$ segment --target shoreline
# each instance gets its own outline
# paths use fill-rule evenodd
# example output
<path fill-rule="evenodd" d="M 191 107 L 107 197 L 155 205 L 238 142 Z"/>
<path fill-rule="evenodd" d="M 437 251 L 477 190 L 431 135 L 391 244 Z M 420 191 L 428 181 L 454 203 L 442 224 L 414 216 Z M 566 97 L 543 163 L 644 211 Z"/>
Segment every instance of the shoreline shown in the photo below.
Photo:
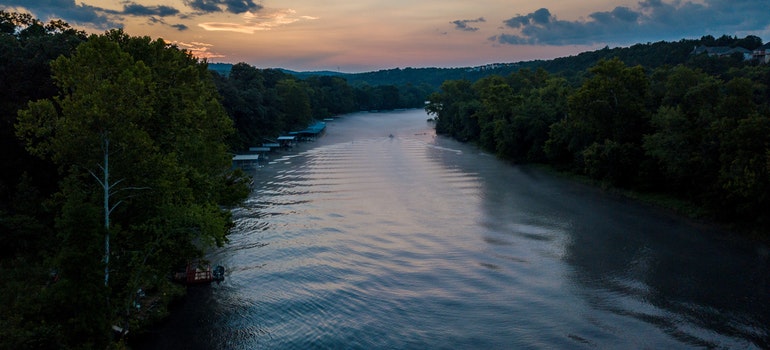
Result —
<path fill-rule="evenodd" d="M 649 193 L 615 187 L 576 173 L 561 171 L 548 164 L 524 164 L 518 165 L 538 169 L 549 174 L 591 187 L 610 195 L 634 201 L 669 215 L 686 220 L 695 226 L 719 231 L 724 239 L 749 239 L 765 245 L 770 244 L 770 237 L 765 233 L 757 231 L 763 227 L 755 225 L 749 225 L 741 226 L 736 223 L 728 222 L 720 222 L 708 216 L 706 209 L 688 201 L 663 193 Z"/>

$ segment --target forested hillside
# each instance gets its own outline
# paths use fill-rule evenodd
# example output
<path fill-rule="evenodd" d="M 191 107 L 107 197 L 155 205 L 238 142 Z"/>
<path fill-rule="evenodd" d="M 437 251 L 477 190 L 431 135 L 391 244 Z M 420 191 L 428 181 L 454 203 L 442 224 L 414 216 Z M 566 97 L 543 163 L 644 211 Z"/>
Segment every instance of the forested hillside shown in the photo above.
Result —
<path fill-rule="evenodd" d="M 231 170 L 231 157 L 225 142 L 235 131 L 231 119 L 225 113 L 207 67 L 189 54 L 160 40 L 130 36 L 117 29 L 89 37 L 61 22 L 45 24 L 26 15 L 0 12 L 2 115 L 3 166 L 0 187 L 0 296 L 4 302 L 0 312 L 0 349 L 31 349 L 106 348 L 117 339 L 115 329 L 137 333 L 146 325 L 165 316 L 168 300 L 184 291 L 168 277 L 178 267 L 203 254 L 207 246 L 223 244 L 231 224 L 228 206 L 236 205 L 249 193 L 248 178 Z"/>
<path fill-rule="evenodd" d="M 346 73 L 327 71 L 312 72 L 280 71 L 304 80 L 310 77 L 328 76 L 342 78 L 353 87 L 391 85 L 398 87 L 407 86 L 425 86 L 435 91 L 446 80 L 467 80 L 473 82 L 489 76 L 505 76 L 523 69 L 537 70 L 541 68 L 552 74 L 558 74 L 571 80 L 579 79 L 588 69 L 604 59 L 618 58 L 629 66 L 641 65 L 648 69 L 652 69 L 666 65 L 673 66 L 680 64 L 696 65 L 707 71 L 721 71 L 731 64 L 728 60 L 715 61 L 711 60 L 701 60 L 694 62 L 691 54 L 697 46 L 720 47 L 742 47 L 750 51 L 762 45 L 762 39 L 753 35 L 742 38 L 725 35 L 715 38 L 709 34 L 698 39 L 684 39 L 673 42 L 662 41 L 650 43 L 641 43 L 626 47 L 604 48 L 575 55 L 548 60 L 541 60 L 491 63 L 486 65 L 473 67 L 441 68 L 432 67 L 420 68 L 393 68 L 361 73 Z M 233 65 L 224 63 L 216 63 L 209 66 L 213 70 L 226 77 Z"/>
<path fill-rule="evenodd" d="M 699 216 L 715 220 L 768 237 L 770 176 L 770 66 L 738 56 L 720 57 L 687 54 L 683 63 L 669 65 L 667 59 L 655 56 L 645 59 L 626 55 L 621 49 L 615 58 L 603 59 L 585 71 L 565 75 L 548 73 L 543 67 L 536 70 L 525 69 L 505 76 L 492 76 L 473 82 L 466 80 L 451 80 L 443 83 L 439 92 L 432 95 L 427 110 L 435 116 L 437 132 L 471 142 L 510 161 L 545 163 L 613 186 L 667 197 L 691 204 Z M 755 36 L 743 39 L 722 37 L 725 46 L 749 42 L 755 48 L 762 44 Z M 683 56 L 686 49 L 682 47 L 677 55 Z M 557 66 L 560 60 L 555 60 L 548 65 Z M 585 55 L 595 57 L 598 52 Z"/>
<path fill-rule="evenodd" d="M 352 86 L 343 78 L 335 76 L 308 76 L 302 79 L 278 69 L 258 69 L 243 62 L 232 66 L 225 74 L 215 73 L 215 82 L 225 109 L 233 120 L 238 132 L 231 144 L 235 150 L 243 150 L 286 132 L 305 128 L 314 120 L 364 110 L 389 110 L 401 108 L 421 108 L 426 98 L 434 89 L 424 85 L 371 85 Z"/>

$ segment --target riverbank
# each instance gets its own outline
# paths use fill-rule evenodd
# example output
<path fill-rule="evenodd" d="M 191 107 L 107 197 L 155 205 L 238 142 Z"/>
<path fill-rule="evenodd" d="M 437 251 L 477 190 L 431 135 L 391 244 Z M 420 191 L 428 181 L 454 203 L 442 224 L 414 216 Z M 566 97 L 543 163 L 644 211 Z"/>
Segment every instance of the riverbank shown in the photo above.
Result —
<path fill-rule="evenodd" d="M 154 318 L 145 318 L 143 323 L 134 329 L 116 344 L 118 348 L 124 347 L 130 349 L 163 349 L 176 348 L 174 337 L 168 337 L 167 333 L 188 329 L 194 329 L 197 322 L 208 317 L 207 311 L 211 305 L 217 302 L 214 296 L 214 289 L 223 287 L 218 283 L 185 286 L 177 283 L 171 283 L 163 293 L 163 298 L 155 305 L 162 307 L 163 312 L 156 314 Z M 245 172 L 254 178 L 258 174 L 254 172 L 268 173 L 276 161 L 299 154 L 318 145 L 320 141 L 324 139 L 326 131 L 313 138 L 309 138 L 298 141 L 290 147 L 278 149 L 269 153 L 268 157 L 262 159 L 257 167 L 250 168 Z M 194 339 L 205 336 L 205 334 L 190 334 L 189 338 Z M 326 121 L 332 123 L 338 121 L 340 117 L 335 117 L 334 121 Z M 199 349 L 208 349 L 203 346 Z M 206 344 L 202 340 L 200 344 Z"/>
<path fill-rule="evenodd" d="M 669 194 L 643 192 L 615 187 L 605 182 L 598 181 L 583 175 L 559 170 L 547 164 L 528 164 L 520 166 L 532 167 L 557 177 L 567 179 L 599 189 L 610 195 L 630 199 L 673 215 L 686 219 L 695 225 L 718 229 L 724 232 L 725 238 L 738 237 L 751 239 L 764 244 L 770 244 L 770 234 L 767 227 L 760 225 L 740 225 L 734 222 L 720 222 L 710 215 L 707 209 L 687 200 L 675 197 Z"/>

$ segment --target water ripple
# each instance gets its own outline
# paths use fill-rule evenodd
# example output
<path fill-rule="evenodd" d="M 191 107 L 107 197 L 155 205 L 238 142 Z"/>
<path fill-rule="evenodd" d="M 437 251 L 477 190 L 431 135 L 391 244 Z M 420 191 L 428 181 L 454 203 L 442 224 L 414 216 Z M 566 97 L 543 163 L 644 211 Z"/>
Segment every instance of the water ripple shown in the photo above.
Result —
<path fill-rule="evenodd" d="M 329 134 L 309 149 L 282 156 L 256 171 L 254 194 L 233 216 L 236 223 L 227 246 L 211 254 L 227 267 L 227 280 L 211 289 L 201 304 L 208 312 L 196 324 L 184 323 L 185 335 L 174 347 L 217 349 L 345 349 L 688 348 L 769 348 L 768 257 L 729 244 L 709 242 L 705 233 L 657 213 L 538 172 L 515 167 L 485 156 L 471 146 L 436 137 L 420 111 L 392 112 L 379 120 L 376 114 L 362 114 L 329 126 Z"/>

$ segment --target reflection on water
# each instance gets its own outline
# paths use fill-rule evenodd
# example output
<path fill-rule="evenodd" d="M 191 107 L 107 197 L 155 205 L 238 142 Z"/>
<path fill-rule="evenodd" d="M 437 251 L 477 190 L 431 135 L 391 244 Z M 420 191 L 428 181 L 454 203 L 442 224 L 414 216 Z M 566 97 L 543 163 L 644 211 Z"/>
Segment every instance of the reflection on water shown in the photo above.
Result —
<path fill-rule="evenodd" d="M 510 166 L 467 145 L 435 136 L 422 110 L 346 116 L 328 124 L 327 135 L 255 171 L 255 193 L 234 215 L 237 224 L 226 247 L 211 253 L 210 259 L 228 267 L 224 283 L 192 290 L 184 305 L 144 347 L 205 349 L 410 348 L 758 348 L 770 346 L 770 299 L 768 248 L 737 239 L 725 239 L 717 232 L 578 184 L 573 184 L 529 168 Z"/>

